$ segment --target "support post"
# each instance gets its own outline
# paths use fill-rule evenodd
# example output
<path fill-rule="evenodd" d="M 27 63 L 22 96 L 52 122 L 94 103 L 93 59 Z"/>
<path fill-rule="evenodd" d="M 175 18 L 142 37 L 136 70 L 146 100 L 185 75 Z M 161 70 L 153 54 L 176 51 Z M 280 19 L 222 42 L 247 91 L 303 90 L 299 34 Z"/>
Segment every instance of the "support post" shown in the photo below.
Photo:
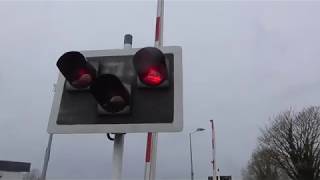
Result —
<path fill-rule="evenodd" d="M 192 138 L 191 140 L 192 136 L 191 138 L 192 133 L 189 133 L 190 148 L 190 158 L 191 172 L 191 180 L 194 180 L 194 175 L 193 164 L 192 149 Z"/>
<path fill-rule="evenodd" d="M 156 172 L 156 166 L 157 150 L 158 134 L 159 133 L 152 133 L 152 146 L 151 151 L 152 149 L 151 161 L 150 176 L 150 180 L 155 180 Z"/>
<path fill-rule="evenodd" d="M 122 170 L 123 155 L 124 147 L 124 134 L 115 134 L 114 144 L 113 151 L 113 165 L 112 176 L 112 180 L 121 180 Z"/>
<path fill-rule="evenodd" d="M 212 132 L 212 160 L 213 176 L 213 180 L 216 180 L 217 173 L 216 168 L 216 151 L 215 134 L 214 121 L 212 120 L 210 120 Z"/>
<path fill-rule="evenodd" d="M 122 176 L 122 168 L 123 160 L 124 142 L 124 135 L 123 133 L 119 134 L 115 134 L 113 152 L 113 163 L 112 176 L 112 180 L 121 180 Z M 124 37 L 124 49 L 131 49 L 132 47 L 132 39 L 133 39 L 132 35 L 128 34 L 127 33 Z"/>
<path fill-rule="evenodd" d="M 51 148 L 53 136 L 54 135 L 50 133 L 49 136 L 48 143 L 45 154 L 44 160 L 43 167 L 41 175 L 40 180 L 46 180 L 46 175 L 49 161 L 50 157 Z"/>

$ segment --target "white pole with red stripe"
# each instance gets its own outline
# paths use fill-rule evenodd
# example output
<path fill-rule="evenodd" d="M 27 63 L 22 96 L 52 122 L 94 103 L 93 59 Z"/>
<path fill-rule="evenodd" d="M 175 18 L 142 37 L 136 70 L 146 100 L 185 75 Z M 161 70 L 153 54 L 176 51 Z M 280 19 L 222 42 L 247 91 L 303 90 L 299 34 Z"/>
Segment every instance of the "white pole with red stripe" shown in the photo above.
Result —
<path fill-rule="evenodd" d="M 157 47 L 162 47 L 163 45 L 163 25 L 164 9 L 164 0 L 158 0 L 157 3 L 157 15 L 156 19 L 155 36 L 155 42 L 154 46 Z"/>
<path fill-rule="evenodd" d="M 149 132 L 147 138 L 146 156 L 145 173 L 145 180 L 154 180 L 155 178 L 156 167 L 156 163 L 157 147 L 158 133 L 154 132 Z M 157 3 L 157 15 L 156 20 L 155 37 L 155 41 L 154 46 L 158 48 L 163 46 L 163 25 L 164 5 L 164 0 L 158 0 Z"/>
<path fill-rule="evenodd" d="M 216 153 L 215 138 L 215 132 L 214 121 L 212 120 L 210 120 L 211 124 L 212 132 L 212 149 L 213 157 L 212 155 L 213 160 L 212 158 L 213 175 L 213 180 L 216 180 Z"/>
<path fill-rule="evenodd" d="M 150 161 L 151 159 L 151 155 L 152 139 L 152 133 L 148 133 L 147 140 L 146 155 L 145 162 L 146 160 L 145 165 L 145 174 L 144 179 L 146 180 L 150 180 L 150 171 L 151 165 Z"/>

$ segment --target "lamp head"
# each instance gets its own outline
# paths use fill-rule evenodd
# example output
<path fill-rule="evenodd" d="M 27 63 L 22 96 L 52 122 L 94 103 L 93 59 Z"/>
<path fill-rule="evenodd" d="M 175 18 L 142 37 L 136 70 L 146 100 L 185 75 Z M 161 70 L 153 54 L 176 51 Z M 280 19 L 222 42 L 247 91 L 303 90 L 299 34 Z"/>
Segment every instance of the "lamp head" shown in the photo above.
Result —
<path fill-rule="evenodd" d="M 197 128 L 196 131 L 204 131 L 206 129 L 202 128 Z"/>

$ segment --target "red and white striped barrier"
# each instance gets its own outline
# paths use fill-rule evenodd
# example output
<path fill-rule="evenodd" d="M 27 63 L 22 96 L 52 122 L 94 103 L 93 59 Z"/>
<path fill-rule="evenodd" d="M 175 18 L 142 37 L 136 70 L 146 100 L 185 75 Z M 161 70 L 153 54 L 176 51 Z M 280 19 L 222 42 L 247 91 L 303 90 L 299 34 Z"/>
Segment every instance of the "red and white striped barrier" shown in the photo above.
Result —
<path fill-rule="evenodd" d="M 148 134 L 147 141 L 146 153 L 145 172 L 145 180 L 155 180 L 156 164 L 157 142 L 158 138 L 158 133 L 152 132 L 154 133 L 149 132 Z M 164 0 L 158 0 L 157 3 L 157 15 L 156 19 L 155 36 L 155 41 L 154 46 L 158 48 L 163 46 L 163 25 L 164 5 Z"/>

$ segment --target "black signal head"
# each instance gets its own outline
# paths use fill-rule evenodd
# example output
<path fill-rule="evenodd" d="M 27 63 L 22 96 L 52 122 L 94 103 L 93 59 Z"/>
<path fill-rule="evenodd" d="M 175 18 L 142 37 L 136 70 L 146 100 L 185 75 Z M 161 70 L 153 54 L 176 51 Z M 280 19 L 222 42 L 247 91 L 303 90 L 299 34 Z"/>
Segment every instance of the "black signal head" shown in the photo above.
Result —
<path fill-rule="evenodd" d="M 168 72 L 166 64 L 165 56 L 158 48 L 152 47 L 147 47 L 141 49 L 137 51 L 133 58 L 133 63 L 136 71 L 138 75 L 139 80 L 145 84 L 146 85 L 155 87 L 161 85 L 168 77 Z"/>
<path fill-rule="evenodd" d="M 114 75 L 110 74 L 105 74 L 100 76 L 94 81 L 90 87 L 90 91 L 102 108 L 109 112 L 114 113 L 120 112 L 121 111 L 127 106 L 130 104 L 130 96 L 129 92 L 119 79 Z"/>
<path fill-rule="evenodd" d="M 70 51 L 62 55 L 59 59 L 56 64 L 60 71 L 64 76 L 69 83 L 75 88 L 81 89 L 89 87 L 96 77 L 96 71 L 94 67 L 89 63 L 87 62 L 85 57 L 79 52 L 74 51 Z"/>

